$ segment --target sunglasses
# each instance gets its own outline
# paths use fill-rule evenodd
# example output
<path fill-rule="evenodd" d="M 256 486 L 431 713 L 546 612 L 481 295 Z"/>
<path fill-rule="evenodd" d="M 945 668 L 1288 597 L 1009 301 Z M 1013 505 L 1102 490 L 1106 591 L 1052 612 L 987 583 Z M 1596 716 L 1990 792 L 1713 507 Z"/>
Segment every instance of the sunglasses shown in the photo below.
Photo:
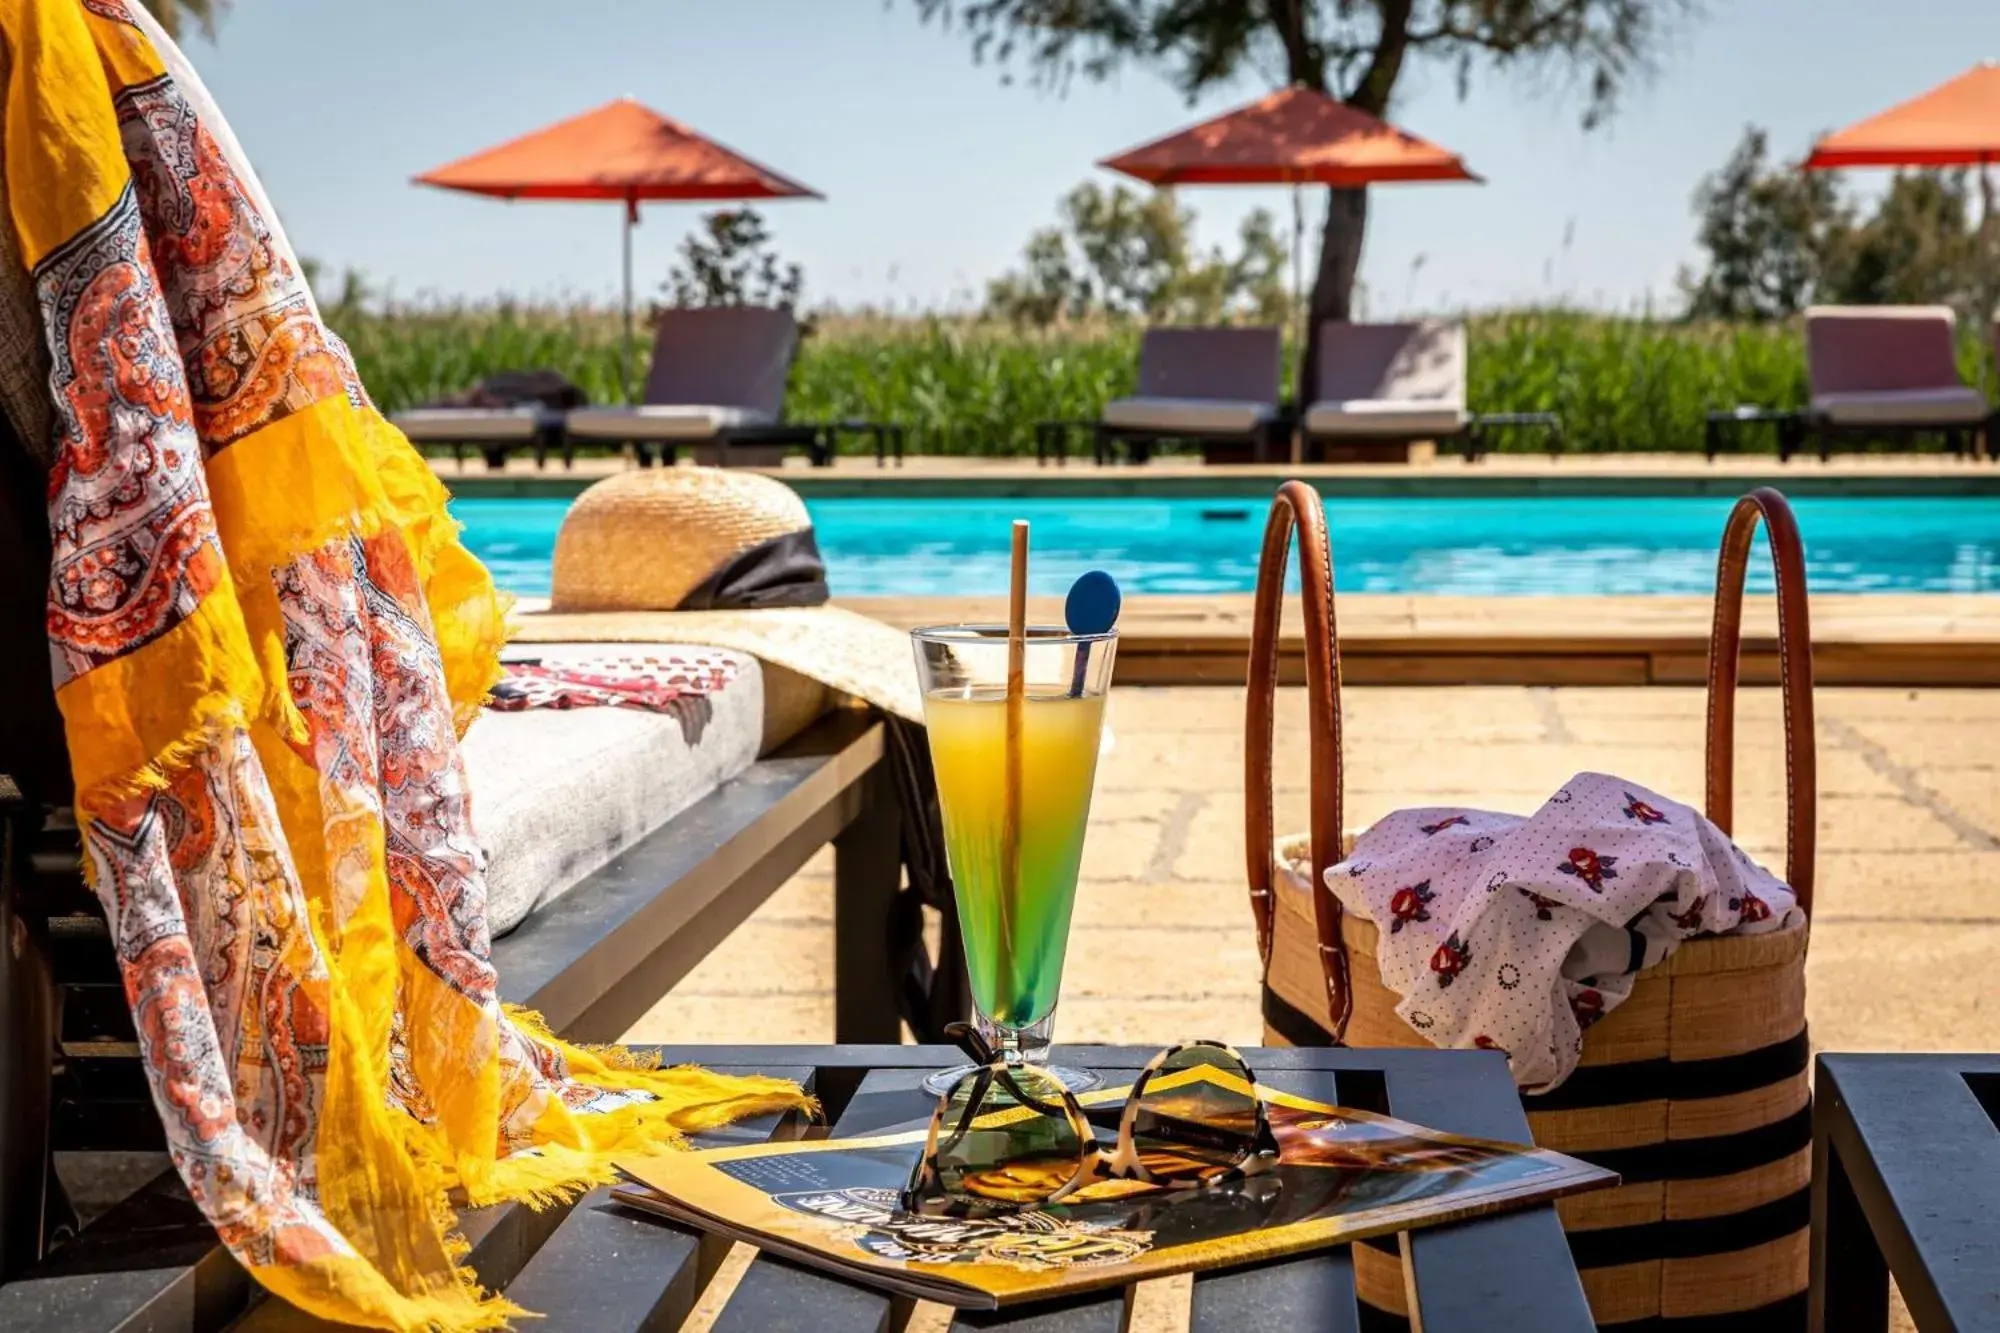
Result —
<path fill-rule="evenodd" d="M 1208 1187 L 1268 1171 L 1277 1164 L 1278 1148 L 1252 1072 L 1239 1054 L 1221 1042 L 1195 1041 L 1167 1048 L 1146 1065 L 1124 1103 L 1085 1108 L 1063 1084 L 1037 1067 L 1005 1061 L 968 1025 L 952 1024 L 945 1032 L 971 1056 L 976 1067 L 945 1092 L 931 1118 L 926 1144 L 901 1198 L 904 1212 L 936 1216 L 979 1216 L 1058 1203 L 1096 1182 L 1121 1181 L 1179 1189 Z"/>

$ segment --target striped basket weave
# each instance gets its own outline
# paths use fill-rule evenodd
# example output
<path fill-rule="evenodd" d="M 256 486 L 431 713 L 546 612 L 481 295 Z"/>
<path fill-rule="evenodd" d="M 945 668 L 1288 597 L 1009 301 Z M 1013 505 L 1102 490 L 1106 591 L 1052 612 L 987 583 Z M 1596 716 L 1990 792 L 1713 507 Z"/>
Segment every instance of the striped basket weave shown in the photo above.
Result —
<path fill-rule="evenodd" d="M 1810 1126 L 1804 968 L 1808 930 L 1803 923 L 1767 935 L 1694 938 L 1640 978 L 1628 1000 L 1586 1033 L 1580 1067 L 1553 1093 L 1523 1097 L 1535 1141 L 1620 1172 L 1620 1187 L 1559 1201 L 1558 1208 L 1599 1327 L 1626 1333 L 1727 1333 L 1804 1328 L 1808 1254 Z M 1253 637 L 1247 743 L 1249 878 L 1265 965 L 1264 1014 L 1268 1043 L 1416 1047 L 1427 1043 L 1394 1012 L 1399 997 L 1379 980 L 1374 925 L 1343 912 L 1321 875 L 1342 853 L 1337 652 L 1328 546 L 1317 494 L 1296 481 L 1281 491 L 1266 533 Z M 1778 572 L 1781 669 L 1788 759 L 1788 878 L 1802 909 L 1811 910 L 1815 801 L 1810 646 L 1802 552 L 1789 507 L 1777 491 L 1759 490 L 1739 501 L 1724 532 L 1710 660 L 1707 814 L 1726 832 L 1731 826 L 1734 706 L 1744 573 L 1758 519 L 1764 519 Z M 1271 823 L 1271 722 L 1284 568 L 1296 524 L 1304 569 L 1313 835 L 1274 844 Z M 1355 1273 L 1363 1301 L 1389 1314 L 1405 1314 L 1402 1272 L 1393 1237 L 1356 1246 Z"/>

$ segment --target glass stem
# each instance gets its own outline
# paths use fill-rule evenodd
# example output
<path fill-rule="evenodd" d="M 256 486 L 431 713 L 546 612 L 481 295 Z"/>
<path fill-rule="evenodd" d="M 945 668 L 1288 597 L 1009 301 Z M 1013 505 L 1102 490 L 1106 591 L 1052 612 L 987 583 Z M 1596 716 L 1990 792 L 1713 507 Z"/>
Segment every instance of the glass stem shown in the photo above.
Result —
<path fill-rule="evenodd" d="M 1018 1028 L 997 1024 L 982 1013 L 975 1013 L 976 1028 L 987 1043 L 1010 1063 L 1044 1066 L 1048 1063 L 1052 1037 L 1054 1009 L 1034 1024 Z"/>

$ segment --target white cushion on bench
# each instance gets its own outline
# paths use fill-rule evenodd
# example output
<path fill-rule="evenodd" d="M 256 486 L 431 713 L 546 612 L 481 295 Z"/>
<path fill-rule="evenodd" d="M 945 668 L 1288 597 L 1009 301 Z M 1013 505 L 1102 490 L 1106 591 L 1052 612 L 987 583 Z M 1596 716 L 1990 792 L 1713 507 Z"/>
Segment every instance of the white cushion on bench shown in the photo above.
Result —
<path fill-rule="evenodd" d="M 771 423 L 769 413 L 738 407 L 704 405 L 650 404 L 631 407 L 603 407 L 572 410 L 566 420 L 566 428 L 571 437 L 638 441 L 708 439 L 726 429 Z"/>
<path fill-rule="evenodd" d="M 626 652 L 665 655 L 683 651 L 738 659 L 742 669 L 729 685 L 711 696 L 714 711 L 691 746 L 674 716 L 621 708 L 542 709 L 511 713 L 488 711 L 469 729 L 462 746 L 471 794 L 473 827 L 488 855 L 488 919 L 495 937 L 513 928 L 537 908 L 560 896 L 647 834 L 756 761 L 765 714 L 761 670 L 755 659 L 718 650 L 649 645 L 539 645 L 509 653 L 558 663 L 564 656 Z"/>
<path fill-rule="evenodd" d="M 534 439 L 542 411 L 532 405 L 510 408 L 427 408 L 411 409 L 396 414 L 390 419 L 410 440 L 421 442 L 524 441 Z"/>
<path fill-rule="evenodd" d="M 1274 415 L 1274 405 L 1247 400 L 1150 397 L 1128 397 L 1109 402 L 1104 406 L 1101 419 L 1105 425 L 1127 429 L 1166 432 L 1183 431 L 1207 434 L 1247 434 Z"/>
<path fill-rule="evenodd" d="M 1457 435 L 1464 427 L 1468 418 L 1460 404 L 1446 400 L 1402 399 L 1363 399 L 1317 402 L 1309 409 L 1304 423 L 1308 434 L 1318 436 L 1392 436 L 1418 439 Z"/>
<path fill-rule="evenodd" d="M 1961 386 L 1942 386 L 1931 388 L 1821 393 L 1811 396 L 1811 411 L 1838 425 L 1972 425 L 1984 420 L 1990 409 L 1983 395 L 1973 388 Z"/>

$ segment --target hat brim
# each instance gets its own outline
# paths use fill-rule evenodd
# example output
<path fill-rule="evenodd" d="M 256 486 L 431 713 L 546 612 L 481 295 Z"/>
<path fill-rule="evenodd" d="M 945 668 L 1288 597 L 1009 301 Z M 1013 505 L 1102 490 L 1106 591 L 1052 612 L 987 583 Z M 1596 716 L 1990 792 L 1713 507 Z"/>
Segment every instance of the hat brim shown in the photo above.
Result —
<path fill-rule="evenodd" d="M 513 618 L 511 640 L 516 643 L 670 643 L 732 649 L 813 679 L 912 722 L 923 722 L 922 702 L 909 634 L 844 608 L 827 606 L 715 611 L 517 612 Z"/>

